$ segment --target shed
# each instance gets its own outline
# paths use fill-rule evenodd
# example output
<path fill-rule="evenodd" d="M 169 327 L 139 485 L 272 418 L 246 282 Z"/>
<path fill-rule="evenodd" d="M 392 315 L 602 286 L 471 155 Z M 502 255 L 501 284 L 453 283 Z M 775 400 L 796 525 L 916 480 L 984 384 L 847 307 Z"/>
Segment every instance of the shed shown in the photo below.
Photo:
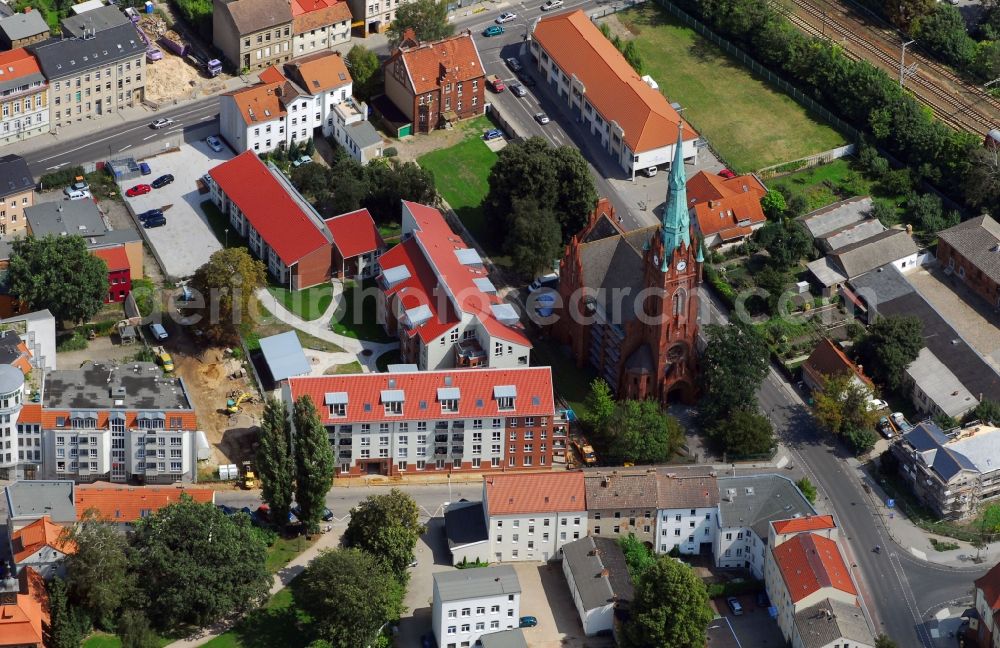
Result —
<path fill-rule="evenodd" d="M 287 332 L 261 339 L 260 346 L 266 364 L 275 382 L 279 382 L 293 376 L 307 375 L 310 371 L 310 364 L 294 331 Z"/>

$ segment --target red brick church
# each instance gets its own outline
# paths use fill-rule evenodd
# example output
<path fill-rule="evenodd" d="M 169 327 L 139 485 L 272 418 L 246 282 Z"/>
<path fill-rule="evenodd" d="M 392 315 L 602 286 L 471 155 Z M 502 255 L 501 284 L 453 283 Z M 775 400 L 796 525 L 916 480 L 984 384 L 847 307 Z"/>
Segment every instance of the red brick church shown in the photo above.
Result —
<path fill-rule="evenodd" d="M 555 338 L 570 346 L 578 367 L 590 363 L 621 398 L 694 401 L 697 375 L 698 289 L 702 282 L 703 252 L 693 234 L 687 204 L 684 166 L 679 138 L 671 168 L 666 206 L 659 225 L 628 231 L 621 227 L 609 201 L 601 198 L 583 230 L 570 241 L 560 262 L 560 291 L 564 305 L 554 329 Z"/>

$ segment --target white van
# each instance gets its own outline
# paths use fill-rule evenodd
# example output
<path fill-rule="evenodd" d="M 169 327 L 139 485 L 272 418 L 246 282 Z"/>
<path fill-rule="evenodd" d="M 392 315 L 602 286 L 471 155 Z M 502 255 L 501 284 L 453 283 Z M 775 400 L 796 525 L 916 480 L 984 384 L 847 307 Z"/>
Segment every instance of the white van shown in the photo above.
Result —
<path fill-rule="evenodd" d="M 528 287 L 529 294 L 533 293 L 545 287 L 554 288 L 558 283 L 559 276 L 555 272 L 537 277 Z"/>

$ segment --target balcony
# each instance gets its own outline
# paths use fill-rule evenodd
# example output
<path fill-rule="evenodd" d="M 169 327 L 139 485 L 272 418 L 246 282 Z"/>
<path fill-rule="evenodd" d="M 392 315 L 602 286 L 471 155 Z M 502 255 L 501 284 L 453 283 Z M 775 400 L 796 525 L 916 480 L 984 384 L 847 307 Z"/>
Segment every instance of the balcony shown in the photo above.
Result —
<path fill-rule="evenodd" d="M 453 434 L 452 437 L 452 441 L 455 442 L 464 442 L 464 434 Z"/>
<path fill-rule="evenodd" d="M 445 444 L 449 443 L 447 434 L 439 434 L 435 436 L 435 444 Z"/>
<path fill-rule="evenodd" d="M 338 442 L 339 447 L 340 446 L 351 446 L 353 441 L 349 438 L 341 438 Z"/>
<path fill-rule="evenodd" d="M 340 459 L 351 459 L 352 457 L 352 452 L 350 451 L 340 451 L 338 455 Z"/>
<path fill-rule="evenodd" d="M 462 446 L 452 446 L 451 450 L 451 454 L 454 456 L 462 456 L 464 453 L 464 447 Z"/>
<path fill-rule="evenodd" d="M 456 431 L 465 430 L 465 421 L 461 420 L 457 420 L 452 423 L 452 430 Z"/>
<path fill-rule="evenodd" d="M 476 338 L 459 341 L 455 346 L 456 358 L 456 365 L 459 367 L 476 367 L 487 363 L 487 355 Z"/>
<path fill-rule="evenodd" d="M 440 456 L 447 455 L 448 451 L 448 447 L 445 446 L 436 448 L 434 454 Z"/>

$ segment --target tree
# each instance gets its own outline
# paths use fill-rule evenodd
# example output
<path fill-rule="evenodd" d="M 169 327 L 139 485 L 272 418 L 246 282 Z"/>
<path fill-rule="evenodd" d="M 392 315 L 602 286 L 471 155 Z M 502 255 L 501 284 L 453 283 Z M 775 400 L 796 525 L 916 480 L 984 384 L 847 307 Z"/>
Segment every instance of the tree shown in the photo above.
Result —
<path fill-rule="evenodd" d="M 614 413 L 616 408 L 614 397 L 607 382 L 601 378 L 595 378 L 591 383 L 589 392 L 585 401 L 585 410 L 580 418 L 590 431 L 603 431 Z"/>
<path fill-rule="evenodd" d="M 590 213 L 594 208 L 598 199 L 598 195 L 590 167 L 577 147 L 562 146 L 554 149 L 553 154 L 556 167 L 556 204 L 549 206 L 557 215 L 563 234 L 563 240 L 567 241 L 584 226 Z"/>
<path fill-rule="evenodd" d="M 769 365 L 769 351 L 766 343 L 752 326 L 735 319 L 729 326 L 711 324 L 705 327 L 707 346 L 703 355 L 701 380 L 704 394 L 701 405 L 701 420 L 707 427 L 737 409 L 754 409 L 756 405 L 756 389 L 766 375 Z"/>
<path fill-rule="evenodd" d="M 989 148 L 982 147 L 973 152 L 973 162 L 963 184 L 964 192 L 971 205 L 981 210 L 985 210 L 994 215 L 1000 215 L 1000 147 Z M 996 12 L 1000 17 L 1000 8 Z"/>
<path fill-rule="evenodd" d="M 401 162 L 396 159 L 389 159 L 386 164 L 372 164 L 364 167 L 364 175 L 368 193 L 361 202 L 371 213 L 374 220 L 378 223 L 384 223 L 399 219 L 401 201 L 406 200 L 424 204 L 433 204 L 436 199 L 436 190 L 432 173 L 413 162 Z"/>
<path fill-rule="evenodd" d="M 78 323 L 93 317 L 100 309 L 108 289 L 107 266 L 102 260 L 90 254 L 82 237 L 76 235 L 59 237 L 49 234 L 41 238 L 30 236 L 13 240 L 8 271 L 10 294 L 34 310 L 49 309 L 58 323 L 69 322 Z"/>
<path fill-rule="evenodd" d="M 950 214 L 944 215 L 941 199 L 931 194 L 921 194 L 914 192 L 907 199 L 907 208 L 909 212 L 909 219 L 916 228 L 930 234 L 957 224 L 958 218 Z"/>
<path fill-rule="evenodd" d="M 768 418 L 753 408 L 742 406 L 729 413 L 728 417 L 717 419 L 707 430 L 708 436 L 719 449 L 725 452 L 733 458 L 757 456 L 770 452 L 775 447 L 775 439 L 772 426 Z"/>
<path fill-rule="evenodd" d="M 844 374 L 824 376 L 822 388 L 813 393 L 814 415 L 821 428 L 837 436 L 845 435 L 849 430 L 868 429 L 872 427 L 877 419 L 877 413 L 868 408 L 872 395 L 871 389 L 859 381 L 853 374 Z"/>
<path fill-rule="evenodd" d="M 331 169 L 322 164 L 305 164 L 292 169 L 290 178 L 294 186 L 308 199 L 314 204 L 326 202 L 331 197 L 331 189 L 334 183 L 332 176 Z"/>
<path fill-rule="evenodd" d="M 63 580 L 57 577 L 48 582 L 47 586 L 49 611 L 49 641 L 45 644 L 50 648 L 79 648 L 83 640 L 90 630 L 89 623 L 85 613 L 78 608 L 72 607 L 69 602 L 66 584 Z"/>
<path fill-rule="evenodd" d="M 543 209 L 530 197 L 518 198 L 513 201 L 514 211 L 504 245 L 511 258 L 513 268 L 523 277 L 533 277 L 543 270 L 552 268 L 553 262 L 559 257 L 562 246 L 561 228 L 554 213 L 550 210 Z"/>
<path fill-rule="evenodd" d="M 656 400 L 627 400 L 618 404 L 614 413 L 608 421 L 601 435 L 608 456 L 614 461 L 637 463 L 655 463 L 665 461 L 678 449 L 683 440 L 683 432 L 679 422 L 673 417 L 665 414 Z"/>
<path fill-rule="evenodd" d="M 767 218 L 774 220 L 779 219 L 783 216 L 787 208 L 785 197 L 780 191 L 772 190 L 767 192 L 760 201 L 763 210 Z"/>
<path fill-rule="evenodd" d="M 619 543 L 625 558 L 629 575 L 633 583 L 637 584 L 640 579 L 645 572 L 656 563 L 657 559 L 650 549 L 632 533 L 629 533 L 627 537 L 623 537 L 619 538 Z"/>
<path fill-rule="evenodd" d="M 897 643 L 884 634 L 880 634 L 876 637 L 875 648 L 899 648 Z"/>
<path fill-rule="evenodd" d="M 354 648 L 371 645 L 380 627 L 385 623 L 399 618 L 402 612 L 403 587 L 384 564 L 375 557 L 359 549 L 338 549 L 323 552 L 309 564 L 301 575 L 292 582 L 291 589 L 296 606 L 307 613 L 313 620 L 311 626 L 318 636 L 337 648 Z"/>
<path fill-rule="evenodd" d="M 196 330 L 200 331 L 210 343 L 223 345 L 232 345 L 238 343 L 240 335 L 248 332 L 252 329 L 255 300 L 254 292 L 266 284 L 266 269 L 262 262 L 253 258 L 245 248 L 224 249 L 213 253 L 208 262 L 197 269 L 190 283 L 192 290 L 201 295 L 207 312 L 199 313 L 192 323 Z"/>
<path fill-rule="evenodd" d="M 621 50 L 623 56 L 637 74 L 642 75 L 643 73 L 643 63 L 641 55 L 636 45 L 634 40 L 630 40 L 625 42 Z"/>
<path fill-rule="evenodd" d="M 796 485 L 810 504 L 815 504 L 817 497 L 817 492 L 816 488 L 807 477 L 804 477 L 795 483 Z"/>
<path fill-rule="evenodd" d="M 113 630 L 121 608 L 127 602 L 133 598 L 135 583 L 129 568 L 128 545 L 125 537 L 114 525 L 101 520 L 89 510 L 67 535 L 67 539 L 76 544 L 76 551 L 68 555 L 66 562 L 67 573 L 66 584 L 70 599 L 90 616 L 96 626 L 106 630 Z"/>
<path fill-rule="evenodd" d="M 895 316 L 886 318 L 881 316 L 869 329 L 868 334 L 861 344 L 860 354 L 865 366 L 875 380 L 890 390 L 895 390 L 902 386 L 906 367 L 916 359 L 924 345 L 921 320 L 913 316 Z"/>
<path fill-rule="evenodd" d="M 895 26 L 908 33 L 912 24 L 931 13 L 934 8 L 934 0 L 885 0 L 884 7 L 885 15 Z"/>
<path fill-rule="evenodd" d="M 939 412 L 932 417 L 933 422 L 940 428 L 945 431 L 950 430 L 959 426 L 959 422 L 954 418 L 942 412 Z"/>
<path fill-rule="evenodd" d="M 211 503 L 197 503 L 182 494 L 181 500 L 137 521 L 132 538 L 132 565 L 138 585 L 143 589 L 150 603 L 148 613 L 157 628 L 168 630 L 187 625 L 203 626 L 234 613 L 244 612 L 266 601 L 272 578 L 266 568 L 267 545 L 245 514 L 227 516 Z"/>
<path fill-rule="evenodd" d="M 414 556 L 414 549 L 424 528 L 419 521 L 419 510 L 413 498 L 394 487 L 388 494 L 370 496 L 352 509 L 348 526 L 343 537 L 344 546 L 357 548 L 383 561 L 399 581 L 405 583 L 408 576 L 408 567 Z"/>
<path fill-rule="evenodd" d="M 121 641 L 122 648 L 157 648 L 161 645 L 156 635 L 150 626 L 149 620 L 143 612 L 139 610 L 128 609 L 124 611 L 117 624 L 117 634 Z"/>
<path fill-rule="evenodd" d="M 809 254 L 812 248 L 812 243 L 806 231 L 796 223 L 791 221 L 770 221 L 754 233 L 753 239 L 761 249 L 767 250 L 771 264 L 779 269 L 786 270 L 798 264 L 799 260 Z"/>
<path fill-rule="evenodd" d="M 968 35 L 965 22 L 959 10 L 947 3 L 937 3 L 929 13 L 918 20 L 915 25 L 914 34 L 924 46 L 944 61 L 962 69 L 968 68 L 976 52 L 976 42 Z"/>
<path fill-rule="evenodd" d="M 873 200 L 872 206 L 867 215 L 871 218 L 879 220 L 885 227 L 890 227 L 898 223 L 899 219 L 894 206 L 883 200 Z"/>
<path fill-rule="evenodd" d="M 284 403 L 272 397 L 267 400 L 263 414 L 259 437 L 259 448 L 256 455 L 256 467 L 261 479 L 262 489 L 262 499 L 270 506 L 271 518 L 281 529 L 286 525 L 294 494 L 293 484 L 294 472 L 294 463 L 291 455 L 290 434 L 287 411 Z"/>
<path fill-rule="evenodd" d="M 371 91 L 380 69 L 378 57 L 374 52 L 360 45 L 354 45 L 348 52 L 344 59 L 354 81 L 355 94 L 364 99 L 371 97 Z"/>
<path fill-rule="evenodd" d="M 983 399 L 976 408 L 966 415 L 966 422 L 977 420 L 995 425 L 1000 425 L 1000 403 L 987 399 Z"/>
<path fill-rule="evenodd" d="M 857 455 L 864 454 L 872 449 L 877 441 L 877 437 L 871 428 L 861 428 L 849 427 L 844 433 L 843 437 L 850 448 Z"/>
<path fill-rule="evenodd" d="M 631 610 L 631 621 L 623 627 L 623 645 L 627 648 L 690 648 L 694 646 L 704 646 L 706 642 L 706 628 L 714 616 L 709 604 L 705 585 L 690 567 L 669 557 L 660 557 L 657 562 L 645 571 L 636 585 Z"/>
<path fill-rule="evenodd" d="M 768 307 L 768 311 L 772 314 L 779 315 L 778 310 L 782 297 L 791 281 L 790 276 L 786 270 L 772 265 L 766 265 L 754 274 L 754 280 L 758 288 L 762 289 L 766 294 L 764 297 Z"/>
<path fill-rule="evenodd" d="M 333 452 L 329 443 L 326 430 L 322 424 L 313 402 L 309 396 L 302 396 L 294 403 L 292 420 L 294 432 L 293 447 L 295 464 L 296 486 L 296 500 L 301 510 L 301 519 L 310 533 L 318 531 L 325 504 L 325 497 L 331 486 L 335 467 Z"/>
<path fill-rule="evenodd" d="M 412 29 L 417 40 L 421 42 L 428 42 L 435 41 L 448 37 L 454 33 L 454 27 L 448 20 L 447 6 L 443 1 L 433 0 L 416 0 L 413 2 L 407 3 L 397 8 L 395 18 L 389 27 L 388 34 L 390 45 L 398 45 L 408 30 Z"/>

